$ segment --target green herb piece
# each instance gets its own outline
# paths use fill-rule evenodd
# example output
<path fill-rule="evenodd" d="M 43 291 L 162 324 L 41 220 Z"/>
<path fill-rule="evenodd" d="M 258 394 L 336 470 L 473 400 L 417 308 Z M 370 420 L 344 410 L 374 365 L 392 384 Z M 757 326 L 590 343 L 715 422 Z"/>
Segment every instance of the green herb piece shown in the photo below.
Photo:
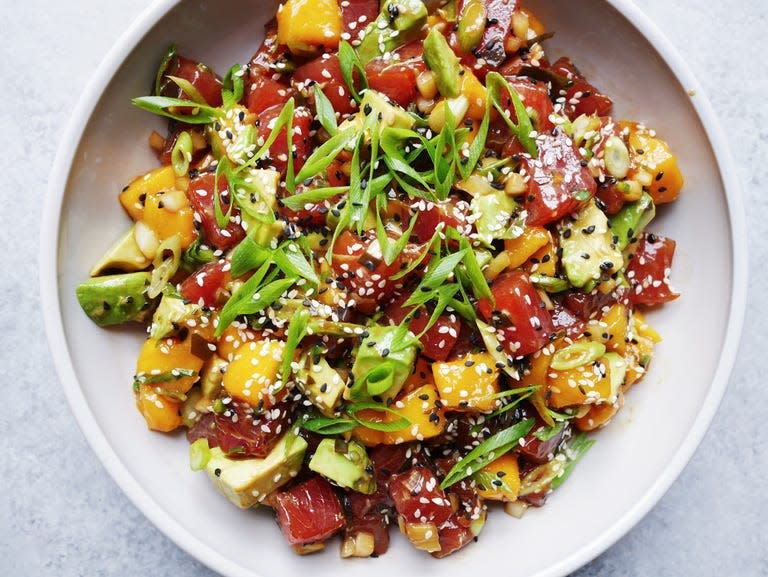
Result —
<path fill-rule="evenodd" d="M 167 75 L 167 77 L 177 85 L 182 91 L 185 94 L 189 97 L 191 103 L 198 104 L 207 105 L 207 101 L 205 99 L 195 86 L 188 80 L 177 76 Z"/>
<path fill-rule="evenodd" d="M 588 450 L 594 445 L 595 441 L 584 434 L 580 433 L 569 441 L 566 450 L 566 455 L 568 458 L 568 462 L 565 466 L 564 470 L 552 481 L 551 486 L 554 491 L 564 483 L 574 470 L 576 465 Z"/>
<path fill-rule="evenodd" d="M 191 444 L 189 448 L 190 468 L 194 471 L 204 470 L 210 460 L 211 454 L 207 439 L 203 438 L 200 438 Z"/>
<path fill-rule="evenodd" d="M 181 99 L 158 96 L 146 96 L 132 99 L 132 104 L 143 110 L 188 124 L 207 124 L 212 122 L 221 115 L 221 109 L 215 108 L 210 106 Z M 190 114 L 178 114 L 171 111 L 176 108 L 191 109 Z"/>
<path fill-rule="evenodd" d="M 260 245 L 249 236 L 248 236 L 236 246 L 231 255 L 231 275 L 234 277 L 239 277 L 262 265 L 270 260 L 273 251 Z"/>
<path fill-rule="evenodd" d="M 456 179 L 456 167 L 459 163 L 458 152 L 456 145 L 456 120 L 449 106 L 445 106 L 445 125 L 435 140 L 434 147 L 430 147 L 434 168 L 433 172 L 435 193 L 439 200 L 445 200 L 448 196 Z"/>
<path fill-rule="evenodd" d="M 281 365 L 281 374 L 282 384 L 281 389 L 287 384 L 290 377 L 294 354 L 303 338 L 308 334 L 308 325 L 310 317 L 310 313 L 305 308 L 296 313 L 290 322 L 286 337 L 286 342 Z"/>
<path fill-rule="evenodd" d="M 333 137 L 338 131 L 338 125 L 335 111 L 331 103 L 322 90 L 319 84 L 313 84 L 313 92 L 317 119 L 325 130 Z M 302 180 L 300 177 L 298 180 Z"/>
<path fill-rule="evenodd" d="M 163 79 L 173 58 L 175 58 L 177 53 L 175 44 L 171 44 L 164 55 L 158 68 L 156 75 L 154 89 L 154 95 L 159 96 L 161 95 Z"/>
<path fill-rule="evenodd" d="M 198 374 L 196 371 L 190 369 L 178 368 L 171 369 L 172 370 L 158 374 L 142 374 L 134 376 L 133 387 L 134 392 L 138 392 L 141 385 L 156 385 L 176 381 L 183 378 L 192 377 Z"/>
<path fill-rule="evenodd" d="M 211 262 L 216 258 L 212 249 L 203 243 L 203 236 L 198 236 L 192 244 L 183 252 L 181 259 L 181 267 L 185 272 L 190 273 L 194 272 L 202 266 Z"/>
<path fill-rule="evenodd" d="M 273 127 L 269 135 L 262 146 L 256 152 L 245 164 L 238 168 L 238 170 L 243 170 L 247 167 L 252 166 L 267 153 L 276 140 L 283 129 L 286 129 L 288 141 L 288 150 L 293 151 L 291 126 L 295 108 L 295 101 L 293 97 L 286 102 L 277 118 L 275 119 Z M 288 156 L 289 168 L 292 168 L 292 163 L 293 155 L 289 153 Z"/>
<path fill-rule="evenodd" d="M 214 178 L 214 189 L 213 194 L 214 214 L 217 226 L 221 229 L 226 229 L 229 223 L 234 204 L 232 197 L 227 204 L 228 208 L 225 214 L 221 207 L 221 197 L 224 193 L 219 190 L 219 184 L 222 179 L 222 175 L 230 172 L 229 162 L 226 157 L 222 157 L 217 165 Z"/>
<path fill-rule="evenodd" d="M 454 273 L 454 270 L 463 259 L 466 253 L 466 248 L 441 259 L 433 258 L 427 272 L 411 296 L 404 304 L 404 306 L 410 306 L 422 304 L 430 299 L 427 295 L 445 283 L 449 276 Z"/>
<path fill-rule="evenodd" d="M 433 247 L 438 246 L 439 248 L 440 234 L 439 228 L 433 235 L 429 242 L 424 245 L 424 249 L 417 259 L 412 261 L 410 265 L 389 278 L 392 280 L 398 280 L 408 275 L 421 264 L 430 252 L 434 250 Z"/>
<path fill-rule="evenodd" d="M 368 82 L 365 69 L 355 49 L 346 41 L 340 41 L 338 49 L 338 55 L 342 76 L 353 98 L 359 103 L 362 98 L 356 87 L 354 77 L 354 72 L 357 71 L 359 80 L 363 90 L 368 88 Z"/>
<path fill-rule="evenodd" d="M 300 426 L 305 430 L 322 435 L 331 436 L 340 435 L 351 431 L 358 426 L 358 422 L 352 419 L 340 418 L 317 417 L 306 420 Z"/>
<path fill-rule="evenodd" d="M 226 111 L 241 102 L 244 95 L 245 87 L 244 79 L 247 69 L 239 64 L 234 64 L 228 71 L 223 80 L 222 95 L 223 107 Z"/>
<path fill-rule="evenodd" d="M 302 192 L 283 199 L 281 199 L 281 203 L 288 208 L 296 211 L 304 209 L 307 204 L 312 205 L 348 192 L 349 186 L 342 186 L 340 187 L 325 187 L 307 190 L 306 192 Z"/>
<path fill-rule="evenodd" d="M 574 199 L 580 202 L 588 201 L 591 197 L 590 191 L 586 190 L 578 190 L 573 193 L 572 196 Z"/>
<path fill-rule="evenodd" d="M 190 134 L 184 130 L 178 136 L 171 153 L 171 163 L 177 177 L 182 177 L 187 175 L 190 163 L 192 159 L 193 143 Z"/>
<path fill-rule="evenodd" d="M 556 277 L 552 277 L 541 274 L 535 273 L 530 275 L 530 280 L 536 287 L 544 290 L 549 293 L 557 293 L 562 292 L 571 287 L 567 280 Z"/>
<path fill-rule="evenodd" d="M 495 306 L 495 300 L 486 279 L 483 274 L 475 253 L 466 237 L 460 235 L 460 249 L 465 251 L 463 261 L 462 259 L 470 284 L 470 286 L 476 298 L 485 298 L 489 300 L 492 306 Z"/>
<path fill-rule="evenodd" d="M 314 269 L 296 243 L 288 242 L 282 246 L 272 254 L 272 262 L 280 268 L 286 276 L 302 277 L 316 286 L 321 282 Z"/>
<path fill-rule="evenodd" d="M 436 323 L 440 316 L 450 304 L 452 302 L 453 298 L 459 290 L 459 284 L 447 284 L 436 289 L 433 297 L 434 305 L 433 311 L 427 323 L 422 331 L 417 338 L 420 338 Z"/>
<path fill-rule="evenodd" d="M 459 162 L 459 171 L 462 178 L 466 180 L 471 175 L 478 163 L 485 149 L 490 123 L 490 103 L 486 101 L 486 110 L 483 119 L 476 135 L 469 147 L 465 162 Z"/>
<path fill-rule="evenodd" d="M 157 253 L 153 265 L 154 267 L 151 274 L 151 281 L 147 291 L 147 296 L 152 299 L 160 295 L 165 287 L 178 270 L 181 262 L 181 247 L 179 235 L 174 235 L 161 243 L 157 250 Z"/>
<path fill-rule="evenodd" d="M 548 441 L 558 435 L 563 430 L 564 426 L 564 422 L 560 421 L 561 422 L 556 422 L 553 426 L 549 427 L 541 428 L 537 430 L 532 435 L 543 442 Z"/>
<path fill-rule="evenodd" d="M 342 150 L 346 149 L 356 136 L 356 132 L 354 128 L 350 128 L 341 132 L 338 132 L 314 151 L 306 161 L 296 178 L 297 182 L 302 182 L 317 175 L 327 168 L 336 158 Z"/>
<path fill-rule="evenodd" d="M 399 412 L 383 404 L 371 402 L 360 402 L 347 406 L 347 412 L 360 425 L 370 429 L 385 432 L 396 432 L 408 428 L 412 422 Z M 357 413 L 363 410 L 373 410 L 387 413 L 396 416 L 397 420 L 389 422 L 378 422 L 357 418 Z"/>
<path fill-rule="evenodd" d="M 404 155 L 404 150 L 410 141 L 414 140 L 421 144 L 420 153 L 428 150 L 425 146 L 427 142 L 424 137 L 412 130 L 392 127 L 387 127 L 382 130 L 380 142 L 381 147 L 385 154 L 383 158 L 389 170 L 403 175 L 413 180 L 431 196 L 432 187 L 425 177 L 411 166 L 413 159 L 407 159 Z M 412 192 L 406 191 L 413 196 L 422 196 L 425 194 L 412 194 L 413 191 L 421 192 L 409 187 Z"/>
<path fill-rule="evenodd" d="M 522 101 L 516 91 L 503 76 L 496 72 L 490 72 L 486 78 L 486 85 L 488 89 L 488 96 L 493 105 L 526 150 L 532 157 L 537 158 L 538 152 L 536 142 L 532 135 L 534 131 L 531 120 Z M 502 91 L 506 91 L 513 105 L 517 119 L 517 125 L 512 121 L 509 113 L 502 103 Z"/>
<path fill-rule="evenodd" d="M 272 263 L 267 261 L 233 294 L 221 310 L 215 336 L 219 337 L 237 316 L 241 314 L 251 314 L 244 309 L 250 309 L 256 306 L 260 307 L 252 312 L 258 312 L 276 300 L 282 293 L 294 283 L 296 279 L 285 279 L 276 282 L 284 284 L 272 286 L 268 293 L 261 293 L 262 283 L 267 275 Z M 269 299 L 280 286 L 284 286 L 283 291 L 277 293 L 270 301 Z"/>
<path fill-rule="evenodd" d="M 382 221 L 379 210 L 376 214 L 377 220 L 377 237 L 382 253 L 382 258 L 387 266 L 393 264 L 397 258 L 403 251 L 409 240 L 417 220 L 416 216 L 413 217 L 409 226 L 406 230 L 397 240 L 393 242 L 388 235 Z"/>
<path fill-rule="evenodd" d="M 441 483 L 440 488 L 445 489 L 470 476 L 516 447 L 521 439 L 529 432 L 535 423 L 534 419 L 527 419 L 516 424 L 493 435 L 476 447 L 452 468 Z"/>
<path fill-rule="evenodd" d="M 465 295 L 463 294 L 464 300 L 452 299 L 448 306 L 466 320 L 471 323 L 475 322 L 477 317 L 473 306 L 469 302 Z M 460 284 L 459 288 L 460 292 L 464 291 Z"/>

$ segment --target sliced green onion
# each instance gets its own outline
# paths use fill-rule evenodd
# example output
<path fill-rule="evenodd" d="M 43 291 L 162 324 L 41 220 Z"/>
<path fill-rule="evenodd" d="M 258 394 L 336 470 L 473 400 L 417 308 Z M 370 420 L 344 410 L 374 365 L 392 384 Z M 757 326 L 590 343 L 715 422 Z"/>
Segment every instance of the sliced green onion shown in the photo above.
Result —
<path fill-rule="evenodd" d="M 320 417 L 305 420 L 301 425 L 302 429 L 321 435 L 339 435 L 351 431 L 359 425 L 354 419 Z"/>
<path fill-rule="evenodd" d="M 198 439 L 190 445 L 189 450 L 190 466 L 193 471 L 199 471 L 205 469 L 210 459 L 211 454 L 207 439 L 203 438 Z"/>
<path fill-rule="evenodd" d="M 370 429 L 385 432 L 396 432 L 408 428 L 412 422 L 399 412 L 385 405 L 371 402 L 361 402 L 347 406 L 347 413 L 360 425 Z M 357 413 L 362 410 L 371 410 L 385 412 L 396 416 L 398 420 L 383 423 L 374 421 L 370 421 L 358 418 Z"/>
<path fill-rule="evenodd" d="M 440 485 L 443 490 L 466 478 L 470 476 L 516 447 L 521 439 L 529 432 L 535 423 L 534 419 L 527 419 L 516 424 L 493 435 L 476 447 L 453 467 L 448 473 Z"/>
<path fill-rule="evenodd" d="M 559 371 L 565 371 L 574 369 L 591 363 L 597 360 L 605 354 L 606 350 L 604 343 L 592 341 L 581 341 L 573 344 L 558 351 L 554 354 L 550 365 L 552 369 Z"/>
<path fill-rule="evenodd" d="M 154 267 L 152 272 L 150 285 L 147 290 L 147 294 L 150 298 L 154 298 L 161 294 L 161 293 L 178 270 L 181 262 L 181 243 L 179 235 L 174 235 L 161 243 L 157 251 L 154 262 Z M 172 254 L 166 256 L 167 251 Z"/>
<path fill-rule="evenodd" d="M 178 135 L 175 145 L 172 150 L 171 157 L 171 162 L 175 173 L 177 177 L 182 177 L 187 175 L 192 157 L 193 147 L 192 138 L 188 132 L 184 131 Z"/>

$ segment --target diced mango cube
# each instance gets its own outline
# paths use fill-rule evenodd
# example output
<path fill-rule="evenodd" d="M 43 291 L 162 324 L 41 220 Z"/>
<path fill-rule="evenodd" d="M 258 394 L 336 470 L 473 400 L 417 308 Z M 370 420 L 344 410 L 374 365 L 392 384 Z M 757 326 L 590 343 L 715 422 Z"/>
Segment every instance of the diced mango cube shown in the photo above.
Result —
<path fill-rule="evenodd" d="M 611 404 L 605 403 L 591 406 L 586 414 L 580 417 L 574 418 L 574 423 L 579 430 L 584 431 L 591 431 L 600 428 L 609 422 L 618 411 L 623 403 L 623 397 L 620 393 L 616 403 Z"/>
<path fill-rule="evenodd" d="M 432 366 L 433 377 L 441 399 L 445 406 L 452 410 L 490 412 L 499 405 L 499 401 L 495 396 L 499 391 L 499 371 L 496 367 L 494 359 L 488 352 L 487 353 L 469 354 L 457 360 L 449 362 L 435 362 Z"/>
<path fill-rule="evenodd" d="M 194 213 L 185 192 L 175 189 L 170 190 L 148 193 L 145 198 L 143 220 L 147 226 L 153 230 L 161 242 L 175 235 L 179 236 L 182 249 L 186 249 L 193 243 L 197 236 L 194 225 Z M 181 207 L 171 203 L 179 203 Z"/>
<path fill-rule="evenodd" d="M 143 218 L 144 210 L 144 203 L 147 195 L 149 194 L 171 189 L 176 186 L 176 176 L 172 166 L 163 166 L 138 177 L 133 180 L 124 188 L 119 197 L 120 203 L 135 222 Z"/>
<path fill-rule="evenodd" d="M 555 409 L 577 405 L 596 403 L 606 400 L 611 396 L 611 383 L 608 364 L 604 362 L 598 362 L 567 370 L 557 371 L 550 367 L 548 378 L 549 405 Z"/>
<path fill-rule="evenodd" d="M 627 309 L 623 304 L 617 303 L 612 306 L 599 320 L 595 320 L 590 322 L 587 327 L 587 331 L 591 340 L 604 343 L 608 352 L 616 352 L 623 355 L 626 349 L 626 339 L 629 319 Z"/>
<path fill-rule="evenodd" d="M 475 75 L 471 69 L 467 67 L 463 67 L 464 73 L 462 77 L 461 92 L 468 100 L 469 106 L 465 117 L 477 121 L 481 121 L 485 114 L 487 98 L 487 90 Z"/>
<path fill-rule="evenodd" d="M 505 240 L 505 248 L 510 258 L 510 264 L 509 268 L 515 269 L 520 267 L 524 264 L 541 249 L 547 246 L 551 241 L 551 235 L 544 227 L 527 227 L 521 236 L 511 240 Z"/>
<path fill-rule="evenodd" d="M 521 480 L 517 456 L 511 452 L 504 455 L 482 468 L 474 477 L 477 484 L 478 494 L 484 499 L 500 501 L 515 501 L 518 497 L 521 485 Z"/>
<path fill-rule="evenodd" d="M 436 404 L 438 400 L 438 394 L 434 385 L 424 385 L 403 396 L 396 400 L 392 407 L 397 412 L 410 421 L 411 425 L 407 428 L 399 431 L 385 433 L 383 444 L 397 444 L 411 441 L 428 439 L 439 435 L 444 431 L 446 424 L 444 413 L 444 409 Z M 390 420 L 396 420 L 397 416 L 391 415 Z"/>
<path fill-rule="evenodd" d="M 338 46 L 343 26 L 341 11 L 337 0 L 287 0 L 278 10 L 277 14 L 278 30 L 278 43 L 287 45 L 292 54 L 305 55 L 312 53 L 320 47 L 334 48 Z"/>
<path fill-rule="evenodd" d="M 635 123 L 623 122 L 621 126 L 629 129 L 629 147 L 633 167 L 627 176 L 631 179 L 640 171 L 645 171 L 651 175 L 651 183 L 648 190 L 656 205 L 672 202 L 677 199 L 684 183 L 683 177 L 678 165 L 677 159 L 666 142 L 658 137 L 652 135 L 651 131 Z"/>
<path fill-rule="evenodd" d="M 183 376 L 179 378 L 170 378 L 154 386 L 170 393 L 186 394 L 199 378 L 198 374 L 203 364 L 203 360 L 191 353 L 191 343 L 189 339 L 182 341 L 172 338 L 168 338 L 157 340 L 149 338 L 145 342 L 138 357 L 136 371 L 138 376 L 145 376 L 149 378 L 164 375 L 173 376 L 174 371 L 182 370 L 195 372 L 193 376 Z"/>
<path fill-rule="evenodd" d="M 274 405 L 278 401 L 275 397 L 275 389 L 279 387 L 279 372 L 285 348 L 285 342 L 274 340 L 264 340 L 250 343 L 240 348 L 227 368 L 223 381 L 223 385 L 228 394 L 234 399 L 247 403 L 255 407 L 268 408 Z"/>
<path fill-rule="evenodd" d="M 183 403 L 181 401 L 167 397 L 158 393 L 153 385 L 140 385 L 136 400 L 137 408 L 143 416 L 150 430 L 162 432 L 169 432 L 174 430 L 182 424 L 181 408 Z"/>

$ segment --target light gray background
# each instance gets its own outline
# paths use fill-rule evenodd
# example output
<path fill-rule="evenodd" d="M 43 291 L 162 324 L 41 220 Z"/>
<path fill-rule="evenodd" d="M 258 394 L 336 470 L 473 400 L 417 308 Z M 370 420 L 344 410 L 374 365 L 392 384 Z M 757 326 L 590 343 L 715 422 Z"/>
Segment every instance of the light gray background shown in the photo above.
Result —
<path fill-rule="evenodd" d="M 153 575 L 212 576 L 211 572 L 185 554 L 153 527 L 120 492 L 89 448 L 68 409 L 47 349 L 38 300 L 37 261 L 40 214 L 48 173 L 69 112 L 104 53 L 150 0 L 27 0 L 20 2 L 0 0 L 0 131 L 6 160 L 1 179 L 0 232 L 6 267 L 0 278 L 0 353 L 2 409 L 0 416 L 0 576 Z M 697 0 L 636 0 L 678 47 L 704 85 L 731 143 L 744 190 L 750 230 L 750 298 L 742 347 L 728 392 L 709 433 L 685 472 L 653 511 L 618 544 L 575 575 L 579 577 L 608 576 L 768 576 L 768 434 L 765 423 L 768 356 L 765 352 L 768 272 L 765 263 L 768 233 L 768 168 L 768 70 L 766 66 L 768 1 L 701 2 Z"/>

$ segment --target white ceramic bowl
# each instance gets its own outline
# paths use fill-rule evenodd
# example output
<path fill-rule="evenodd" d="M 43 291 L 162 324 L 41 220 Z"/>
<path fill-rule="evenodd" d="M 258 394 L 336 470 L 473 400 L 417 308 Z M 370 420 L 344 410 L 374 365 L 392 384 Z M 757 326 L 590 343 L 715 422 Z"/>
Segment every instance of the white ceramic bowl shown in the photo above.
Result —
<path fill-rule="evenodd" d="M 665 338 L 647 379 L 629 394 L 626 407 L 613 424 L 597 435 L 598 442 L 570 478 L 542 510 L 532 510 L 520 521 L 494 511 L 479 542 L 440 562 L 414 550 L 398 535 L 389 553 L 378 560 L 341 561 L 333 545 L 324 554 L 302 558 L 291 553 L 267 511 L 240 511 L 215 492 L 204 475 L 189 472 L 185 439 L 149 433 L 134 407 L 130 381 L 142 337 L 136 332 L 99 330 L 80 310 L 73 289 L 86 276 L 91 264 L 128 224 L 115 196 L 125 182 L 156 163 L 145 142 L 149 131 L 163 123 L 129 105 L 131 97 L 146 94 L 160 54 L 171 41 L 221 72 L 234 62 L 245 62 L 259 45 L 263 24 L 273 13 L 270 0 L 159 0 L 123 35 L 98 69 L 74 113 L 60 147 L 50 180 L 42 233 L 41 282 L 45 317 L 52 353 L 73 412 L 97 455 L 120 487 L 154 524 L 192 555 L 219 572 L 231 576 L 284 575 L 337 575 L 362 570 L 369 576 L 404 574 L 458 576 L 479 568 L 501 568 L 507 577 L 564 575 L 595 557 L 627 532 L 663 495 L 695 451 L 722 397 L 735 356 L 746 302 L 746 234 L 738 184 L 723 137 L 699 86 L 671 45 L 629 0 L 538 1 L 537 13 L 557 35 L 547 44 L 550 55 L 569 54 L 594 82 L 615 98 L 617 116 L 645 121 L 670 142 L 686 175 L 686 186 L 679 202 L 663 209 L 651 228 L 679 241 L 673 279 L 683 297 L 650 317 Z"/>

